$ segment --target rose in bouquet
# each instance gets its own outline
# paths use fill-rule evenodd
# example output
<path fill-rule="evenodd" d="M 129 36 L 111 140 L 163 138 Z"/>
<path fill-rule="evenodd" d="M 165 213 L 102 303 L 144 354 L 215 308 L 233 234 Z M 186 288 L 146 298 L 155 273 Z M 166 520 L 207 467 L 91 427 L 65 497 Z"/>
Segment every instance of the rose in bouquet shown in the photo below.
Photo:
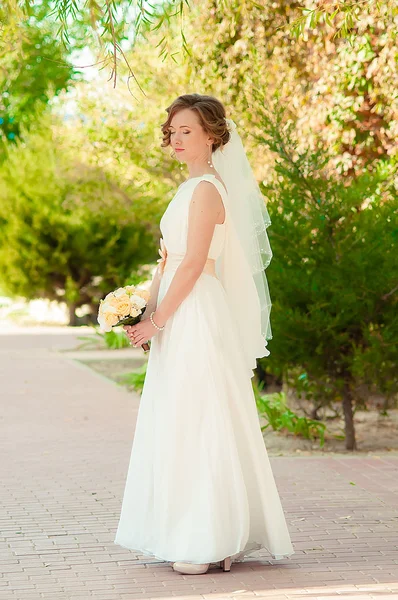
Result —
<path fill-rule="evenodd" d="M 112 327 L 123 325 L 134 325 L 139 322 L 150 298 L 150 291 L 143 290 L 131 285 L 127 285 L 107 294 L 103 300 L 101 298 L 98 313 L 98 322 L 101 328 L 107 332 L 111 331 Z M 148 342 L 141 345 L 145 352 L 149 350 Z"/>

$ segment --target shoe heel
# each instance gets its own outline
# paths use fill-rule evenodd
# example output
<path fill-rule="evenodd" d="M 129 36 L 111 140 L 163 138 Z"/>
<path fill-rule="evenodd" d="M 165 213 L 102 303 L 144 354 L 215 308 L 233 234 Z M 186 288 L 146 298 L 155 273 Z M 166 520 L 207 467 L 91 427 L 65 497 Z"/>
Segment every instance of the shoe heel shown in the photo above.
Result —
<path fill-rule="evenodd" d="M 220 568 L 222 568 L 224 572 L 229 572 L 231 569 L 232 560 L 231 557 L 226 557 L 226 558 L 221 561 L 220 560 L 219 566 L 220 564 Z"/>

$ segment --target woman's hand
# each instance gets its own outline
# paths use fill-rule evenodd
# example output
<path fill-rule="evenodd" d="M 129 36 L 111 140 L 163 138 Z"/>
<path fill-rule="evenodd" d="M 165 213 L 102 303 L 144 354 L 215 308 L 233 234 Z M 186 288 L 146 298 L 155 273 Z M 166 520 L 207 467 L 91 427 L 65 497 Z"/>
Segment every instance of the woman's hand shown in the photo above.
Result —
<path fill-rule="evenodd" d="M 153 325 L 149 317 L 142 320 L 138 323 L 134 325 L 124 325 L 123 328 L 125 331 L 131 342 L 134 347 L 140 346 L 146 342 L 156 334 L 158 330 Z"/>

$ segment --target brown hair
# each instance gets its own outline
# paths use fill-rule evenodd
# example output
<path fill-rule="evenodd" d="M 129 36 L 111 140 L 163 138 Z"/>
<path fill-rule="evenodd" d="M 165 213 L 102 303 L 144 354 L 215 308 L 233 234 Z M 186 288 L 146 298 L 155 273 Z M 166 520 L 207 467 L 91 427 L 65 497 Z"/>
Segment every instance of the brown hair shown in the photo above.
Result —
<path fill-rule="evenodd" d="M 189 108 L 197 113 L 201 124 L 206 133 L 215 138 L 212 147 L 213 152 L 220 147 L 224 146 L 230 140 L 230 135 L 226 121 L 226 114 L 224 106 L 219 100 L 212 96 L 196 94 L 180 95 L 170 106 L 165 109 L 168 114 L 166 122 L 161 125 L 163 137 L 161 147 L 166 147 L 170 145 L 170 133 L 169 129 L 171 121 L 176 113 L 183 109 Z"/>

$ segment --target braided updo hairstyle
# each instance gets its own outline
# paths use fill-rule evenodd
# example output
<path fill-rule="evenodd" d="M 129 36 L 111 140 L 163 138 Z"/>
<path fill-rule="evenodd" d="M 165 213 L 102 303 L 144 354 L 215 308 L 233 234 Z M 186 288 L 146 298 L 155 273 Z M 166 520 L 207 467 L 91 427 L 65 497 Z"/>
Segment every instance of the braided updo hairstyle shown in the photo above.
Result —
<path fill-rule="evenodd" d="M 173 118 L 176 113 L 183 109 L 190 109 L 194 111 L 198 114 L 200 122 L 205 132 L 215 139 L 212 148 L 212 152 L 225 145 L 230 140 L 230 133 L 227 127 L 225 107 L 216 97 L 194 93 L 179 96 L 174 100 L 170 106 L 165 109 L 168 114 L 166 122 L 161 125 L 163 137 L 161 147 L 166 147 L 170 145 L 170 125 Z"/>

